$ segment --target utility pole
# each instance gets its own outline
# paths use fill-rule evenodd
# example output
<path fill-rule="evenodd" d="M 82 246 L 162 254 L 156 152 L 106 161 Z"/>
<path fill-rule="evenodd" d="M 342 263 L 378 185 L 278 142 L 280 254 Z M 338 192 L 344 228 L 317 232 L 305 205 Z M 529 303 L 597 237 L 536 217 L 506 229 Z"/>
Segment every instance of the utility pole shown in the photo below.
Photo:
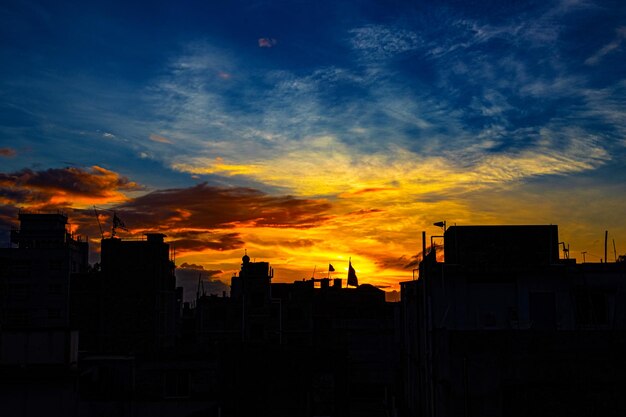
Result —
<path fill-rule="evenodd" d="M 604 251 L 604 262 L 606 263 L 608 262 L 607 253 L 608 234 L 608 230 L 605 230 L 605 234 Z"/>

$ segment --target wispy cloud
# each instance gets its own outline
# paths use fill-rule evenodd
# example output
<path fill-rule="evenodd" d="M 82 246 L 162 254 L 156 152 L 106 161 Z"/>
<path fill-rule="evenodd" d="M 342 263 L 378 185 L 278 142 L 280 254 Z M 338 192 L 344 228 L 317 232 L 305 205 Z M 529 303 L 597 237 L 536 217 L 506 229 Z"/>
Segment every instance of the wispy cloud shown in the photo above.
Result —
<path fill-rule="evenodd" d="M 455 191 L 525 180 L 544 175 L 561 175 L 596 169 L 610 160 L 615 141 L 604 141 L 606 132 L 589 129 L 595 116 L 584 100 L 592 94 L 583 78 L 570 74 L 561 66 L 551 64 L 550 71 L 538 72 L 518 56 L 527 49 L 516 37 L 522 32 L 535 32 L 527 27 L 503 26 L 499 28 L 450 19 L 451 28 L 461 28 L 450 36 L 452 41 L 464 33 L 472 33 L 463 48 L 502 38 L 514 45 L 510 53 L 491 61 L 489 49 L 478 49 L 459 73 L 457 58 L 442 54 L 430 63 L 441 73 L 436 87 L 407 88 L 406 79 L 359 67 L 325 67 L 298 74 L 285 71 L 270 71 L 262 77 L 240 70 L 236 88 L 248 92 L 235 95 L 212 82 L 206 74 L 216 67 L 238 67 L 237 61 L 209 47 L 196 48 L 176 62 L 170 75 L 160 81 L 155 98 L 167 109 L 171 121 L 161 130 L 181 138 L 181 156 L 165 157 L 173 169 L 198 175 L 219 174 L 235 179 L 245 177 L 276 187 L 287 188 L 300 196 L 345 194 L 368 188 L 386 188 L 394 180 L 413 190 L 410 178 L 420 178 L 437 171 L 445 180 L 433 182 L 431 189 Z M 386 60 L 408 51 L 433 57 L 430 35 L 379 25 L 371 25 L 350 30 L 351 47 L 373 59 Z M 553 114 L 545 114 L 546 99 L 555 103 L 566 98 L 573 103 Z M 465 97 L 456 92 L 460 77 L 466 82 Z M 541 48 L 539 37 L 527 36 Z M 624 124 L 616 116 L 610 124 Z"/>
<path fill-rule="evenodd" d="M 258 46 L 261 48 L 270 48 L 274 47 L 277 43 L 277 40 L 273 38 L 259 38 L 258 41 Z"/>
<path fill-rule="evenodd" d="M 172 141 L 169 139 L 163 136 L 155 134 L 151 134 L 149 137 L 151 141 L 157 142 L 160 143 L 172 144 Z"/>
<path fill-rule="evenodd" d="M 615 30 L 616 34 L 615 38 L 610 42 L 604 46 L 591 56 L 585 60 L 585 65 L 596 65 L 607 55 L 616 51 L 620 49 L 623 43 L 626 38 L 626 27 L 622 26 Z"/>
<path fill-rule="evenodd" d="M 350 41 L 353 49 L 363 54 L 366 58 L 376 60 L 389 58 L 393 56 L 414 50 L 421 44 L 421 40 L 415 32 L 408 30 L 380 25 L 368 25 L 363 27 L 353 29 L 349 31 L 351 36 Z"/>

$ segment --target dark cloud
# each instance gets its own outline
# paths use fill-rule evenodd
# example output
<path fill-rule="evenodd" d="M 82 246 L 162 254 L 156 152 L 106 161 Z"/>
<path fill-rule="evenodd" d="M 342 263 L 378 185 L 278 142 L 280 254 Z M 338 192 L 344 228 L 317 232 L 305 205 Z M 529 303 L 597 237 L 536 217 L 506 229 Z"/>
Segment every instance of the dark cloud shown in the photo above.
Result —
<path fill-rule="evenodd" d="M 79 201 L 83 204 L 98 204 L 99 199 L 126 200 L 112 208 L 124 222 L 130 232 L 118 231 L 122 238 L 125 234 L 138 235 L 148 232 L 160 231 L 166 234 L 173 248 L 181 252 L 200 251 L 208 249 L 220 251 L 238 249 L 245 245 L 239 233 L 223 231 L 239 226 L 285 228 L 310 228 L 329 220 L 330 203 L 324 200 L 301 199 L 290 196 L 271 196 L 252 188 L 211 187 L 205 183 L 187 188 L 157 190 L 137 198 L 128 198 L 122 191 L 142 189 L 136 184 L 120 174 L 95 166 L 89 169 L 73 167 L 43 170 L 24 169 L 10 173 L 0 173 L 0 204 L 4 204 L 8 214 L 0 213 L 0 220 L 7 224 L 14 224 L 16 207 L 33 208 L 42 212 L 63 211 L 81 235 L 100 236 L 100 224 L 105 238 L 111 234 L 112 210 L 98 210 L 97 217 L 93 209 L 78 209 L 71 206 Z M 313 245 L 313 241 L 297 240 L 284 242 L 284 246 L 301 247 Z"/>
<path fill-rule="evenodd" d="M 419 267 L 419 264 L 423 258 L 423 253 L 421 250 L 420 252 L 412 256 L 408 259 L 404 256 L 398 259 L 404 259 L 410 262 L 403 266 L 404 269 L 414 269 Z M 443 247 L 440 245 L 435 245 L 435 249 L 437 253 L 437 261 L 443 261 Z M 429 245 L 426 250 L 427 254 L 432 250 Z"/>
<path fill-rule="evenodd" d="M 276 246 L 292 248 L 300 248 L 313 246 L 323 241 L 319 239 L 300 239 L 284 240 L 278 239 L 268 240 L 258 239 L 258 237 L 250 237 L 248 240 L 249 243 L 254 243 L 265 247 L 270 246 Z"/>
<path fill-rule="evenodd" d="M 419 267 L 419 264 L 423 258 L 422 250 L 416 254 L 411 256 L 404 255 L 397 257 L 375 254 L 369 254 L 370 257 L 373 257 L 376 265 L 384 269 L 414 269 Z M 436 247 L 438 260 L 443 254 L 443 249 L 440 245 Z M 428 245 L 427 250 L 427 254 L 432 249 Z"/>
<path fill-rule="evenodd" d="M 126 223 L 142 228 L 155 227 L 173 229 L 177 228 L 204 229 L 228 228 L 243 225 L 254 227 L 277 227 L 310 228 L 327 221 L 330 217 L 327 213 L 331 206 L 327 201 L 300 199 L 290 196 L 271 196 L 255 189 L 241 187 L 235 188 L 213 187 L 203 183 L 193 187 L 176 189 L 158 190 L 119 205 L 117 209 L 129 219 Z"/>
<path fill-rule="evenodd" d="M 179 251 L 188 251 L 208 249 L 217 250 L 231 250 L 240 248 L 244 246 L 244 242 L 238 233 L 231 233 L 219 235 L 204 233 L 205 238 L 191 239 L 188 238 L 178 239 L 170 241 L 172 247 Z M 175 232 L 174 236 L 178 236 Z"/>
<path fill-rule="evenodd" d="M 371 193 L 386 191 L 391 191 L 398 190 L 398 188 L 396 187 L 373 187 L 369 188 L 366 188 L 359 190 L 356 191 L 350 194 L 354 195 L 357 195 Z"/>
<path fill-rule="evenodd" d="M 347 215 L 362 216 L 366 216 L 377 213 L 384 212 L 384 210 L 380 209 L 361 209 L 359 210 L 347 213 Z"/>
<path fill-rule="evenodd" d="M 17 153 L 14 149 L 10 148 L 0 148 L 0 156 L 3 157 L 14 157 Z"/>
<path fill-rule="evenodd" d="M 296 248 L 300 248 L 313 246 L 321 241 L 322 240 L 316 239 L 297 239 L 295 240 L 280 241 L 276 243 L 280 246 L 282 246 Z"/>
<path fill-rule="evenodd" d="M 184 263 L 177 267 L 183 269 L 204 270 L 204 268 L 202 265 L 194 264 L 189 264 L 185 262 L 186 263 Z"/>
<path fill-rule="evenodd" d="M 404 259 L 408 261 L 403 267 L 403 268 L 408 269 L 414 269 L 419 267 L 419 262 L 423 259 L 421 250 L 418 254 L 411 256 L 410 259 Z"/>
<path fill-rule="evenodd" d="M 86 169 L 77 167 L 55 168 L 37 171 L 26 169 L 10 173 L 0 173 L 0 191 L 2 196 L 13 204 L 38 203 L 52 203 L 60 199 L 71 202 L 74 197 L 93 199 L 102 199 L 120 197 L 119 191 L 136 190 L 142 188 L 127 178 L 109 170 L 96 166 Z"/>
<path fill-rule="evenodd" d="M 405 255 L 398 257 L 389 256 L 381 255 L 374 255 L 374 261 L 376 265 L 383 269 L 404 269 L 409 268 L 413 260 L 413 257 L 409 258 Z"/>

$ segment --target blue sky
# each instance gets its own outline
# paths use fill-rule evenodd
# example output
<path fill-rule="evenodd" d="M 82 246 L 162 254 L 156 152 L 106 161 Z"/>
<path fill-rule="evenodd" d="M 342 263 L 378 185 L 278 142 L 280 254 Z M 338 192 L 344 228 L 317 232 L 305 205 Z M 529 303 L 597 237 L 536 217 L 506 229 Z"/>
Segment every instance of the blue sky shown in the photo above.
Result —
<path fill-rule="evenodd" d="M 626 232 L 624 192 L 626 176 L 626 6 L 620 1 L 535 1 L 531 2 L 360 1 L 342 2 L 249 1 L 165 3 L 4 1 L 0 7 L 0 141 L 2 172 L 10 174 L 26 168 L 36 171 L 70 166 L 85 170 L 97 165 L 140 184 L 127 198 L 164 189 L 184 189 L 203 182 L 216 187 L 248 187 L 267 194 L 326 201 L 333 205 L 334 228 L 363 239 L 357 246 L 337 249 L 360 251 L 364 262 L 389 242 L 408 238 L 394 227 L 426 228 L 437 215 L 460 223 L 557 223 L 580 251 L 597 246 L 595 236 L 610 227 L 619 239 Z M 359 210 L 387 215 L 364 223 L 336 220 Z M 391 248 L 398 257 L 414 255 L 408 244 Z M 251 232 L 242 238 L 248 246 L 259 237 Z"/>

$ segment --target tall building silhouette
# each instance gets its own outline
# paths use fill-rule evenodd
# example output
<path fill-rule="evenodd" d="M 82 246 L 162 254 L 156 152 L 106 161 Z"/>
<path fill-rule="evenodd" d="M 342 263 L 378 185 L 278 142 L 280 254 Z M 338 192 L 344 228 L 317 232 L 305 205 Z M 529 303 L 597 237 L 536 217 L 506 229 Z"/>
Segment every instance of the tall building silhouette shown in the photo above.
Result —
<path fill-rule="evenodd" d="M 101 316 L 102 350 L 107 352 L 122 353 L 135 353 L 156 352 L 173 348 L 175 344 L 176 327 L 180 309 L 176 289 L 174 263 L 170 258 L 169 244 L 164 242 L 165 235 L 158 233 L 147 233 L 145 239 L 122 239 L 114 237 L 102 239 L 101 254 Z"/>
<path fill-rule="evenodd" d="M 405 413 L 410 416 L 492 416 L 563 415 L 576 416 L 599 415 L 623 415 L 626 409 L 622 393 L 626 387 L 626 362 L 623 358 L 626 342 L 626 263 L 577 264 L 574 259 L 559 259 L 558 226 L 452 226 L 444 234 L 444 262 L 439 262 L 432 249 L 419 265 L 419 280 L 402 283 L 403 372 Z"/>
<path fill-rule="evenodd" d="M 88 265 L 88 244 L 78 236 L 74 236 L 68 229 L 67 218 L 64 214 L 36 214 L 23 212 L 19 214 L 20 228 L 11 230 L 11 242 L 14 247 L 0 249 L 0 260 L 1 266 L 0 275 L 3 292 L 0 298 L 3 328 L 57 328 L 69 326 L 70 274 L 87 271 Z"/>
<path fill-rule="evenodd" d="M 66 216 L 60 213 L 52 214 L 38 214 L 22 212 L 19 215 L 20 227 L 11 231 L 11 247 L 0 249 L 0 415 L 70 415 L 75 408 L 77 394 L 74 388 L 76 384 L 79 334 L 70 324 L 70 306 L 71 274 L 87 271 L 88 265 L 88 243 L 70 232 Z"/>

